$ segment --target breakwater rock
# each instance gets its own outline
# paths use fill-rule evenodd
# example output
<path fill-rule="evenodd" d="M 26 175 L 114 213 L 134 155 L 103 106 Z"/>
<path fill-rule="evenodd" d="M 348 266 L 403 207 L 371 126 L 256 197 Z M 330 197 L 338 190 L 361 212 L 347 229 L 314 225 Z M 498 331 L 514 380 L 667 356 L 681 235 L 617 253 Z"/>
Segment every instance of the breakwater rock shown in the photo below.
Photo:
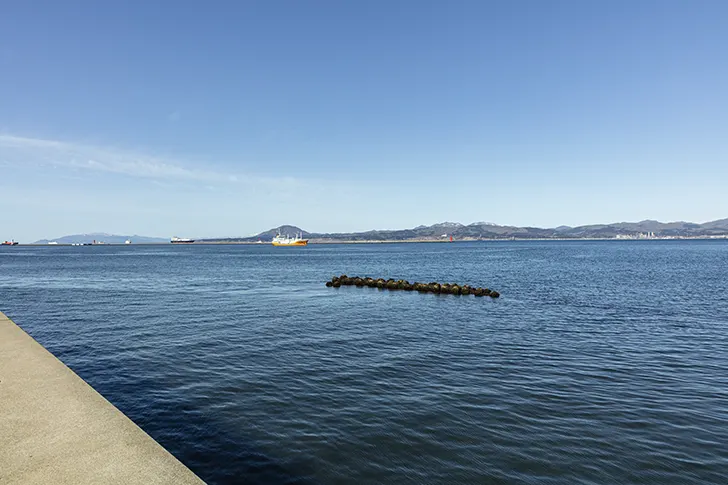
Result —
<path fill-rule="evenodd" d="M 446 294 L 457 295 L 473 295 L 476 297 L 481 297 L 488 296 L 492 298 L 498 298 L 500 293 L 489 288 L 473 287 L 469 285 L 462 285 L 446 283 L 441 284 L 437 282 L 423 283 L 419 282 L 411 283 L 405 280 L 383 279 L 374 279 L 370 277 L 350 277 L 344 274 L 340 276 L 335 276 L 331 280 L 326 282 L 326 286 L 337 288 L 344 286 L 368 287 L 386 290 L 416 291 L 422 293 Z"/>

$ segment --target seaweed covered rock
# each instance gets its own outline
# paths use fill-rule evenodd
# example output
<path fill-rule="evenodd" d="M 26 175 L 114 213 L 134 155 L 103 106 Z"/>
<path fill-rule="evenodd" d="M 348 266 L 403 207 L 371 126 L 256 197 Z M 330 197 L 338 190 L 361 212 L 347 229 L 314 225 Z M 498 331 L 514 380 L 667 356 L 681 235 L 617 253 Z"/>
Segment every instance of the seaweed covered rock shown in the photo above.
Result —
<path fill-rule="evenodd" d="M 456 283 L 455 285 L 451 285 L 449 290 L 450 294 L 457 295 L 459 295 L 461 291 L 461 289 Z"/>
<path fill-rule="evenodd" d="M 325 287 L 331 287 L 333 286 L 333 282 L 331 281 L 327 281 L 325 285 L 327 286 Z"/>
<path fill-rule="evenodd" d="M 491 291 L 489 295 L 492 298 L 498 298 L 500 296 L 499 292 L 495 291 Z"/>

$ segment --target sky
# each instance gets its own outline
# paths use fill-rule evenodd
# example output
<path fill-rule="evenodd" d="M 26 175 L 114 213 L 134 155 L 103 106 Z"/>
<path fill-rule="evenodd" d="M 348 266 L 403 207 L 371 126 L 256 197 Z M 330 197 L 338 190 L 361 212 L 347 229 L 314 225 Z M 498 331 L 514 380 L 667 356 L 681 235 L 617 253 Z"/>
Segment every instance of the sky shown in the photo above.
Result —
<path fill-rule="evenodd" d="M 131 1 L 7 1 L 1 2 L 0 41 L 0 238 L 23 241 L 89 232 L 190 237 L 247 236 L 287 223 L 315 233 L 405 228 L 446 221 L 549 227 L 650 219 L 701 222 L 728 217 L 728 3 L 722 0 L 504 1 L 373 0 L 369 1 Z"/>

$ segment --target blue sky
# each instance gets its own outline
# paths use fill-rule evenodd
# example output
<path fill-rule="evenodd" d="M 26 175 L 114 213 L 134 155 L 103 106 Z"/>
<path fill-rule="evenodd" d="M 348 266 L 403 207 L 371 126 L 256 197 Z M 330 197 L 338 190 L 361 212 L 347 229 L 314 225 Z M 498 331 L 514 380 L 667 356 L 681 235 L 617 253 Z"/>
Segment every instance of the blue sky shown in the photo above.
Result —
<path fill-rule="evenodd" d="M 550 226 L 647 219 L 705 221 L 728 216 L 728 1 L 403 1 L 156 1 L 68 1 L 5 2 L 0 24 L 0 239 L 30 240 L 93 231 L 202 237 L 248 235 L 282 224 L 296 224 L 310 231 L 343 231 L 410 227 L 444 221 Z"/>

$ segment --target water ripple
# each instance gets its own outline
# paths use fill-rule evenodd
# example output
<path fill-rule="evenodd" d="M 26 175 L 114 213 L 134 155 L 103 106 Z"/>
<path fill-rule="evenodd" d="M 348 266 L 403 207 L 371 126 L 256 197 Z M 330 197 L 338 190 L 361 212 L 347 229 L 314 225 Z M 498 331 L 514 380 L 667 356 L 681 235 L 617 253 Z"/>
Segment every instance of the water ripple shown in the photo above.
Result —
<path fill-rule="evenodd" d="M 0 307 L 209 483 L 306 484 L 360 483 L 641 484 L 645 483 L 724 484 L 728 475 L 728 353 L 728 278 L 728 244 L 719 241 L 633 242 L 559 242 L 313 246 L 298 251 L 283 251 L 265 246 L 14 248 L 0 250 Z M 496 288 L 503 294 L 499 300 L 380 291 L 367 288 L 324 288 L 321 282 L 342 273 L 422 280 L 459 281 Z"/>

